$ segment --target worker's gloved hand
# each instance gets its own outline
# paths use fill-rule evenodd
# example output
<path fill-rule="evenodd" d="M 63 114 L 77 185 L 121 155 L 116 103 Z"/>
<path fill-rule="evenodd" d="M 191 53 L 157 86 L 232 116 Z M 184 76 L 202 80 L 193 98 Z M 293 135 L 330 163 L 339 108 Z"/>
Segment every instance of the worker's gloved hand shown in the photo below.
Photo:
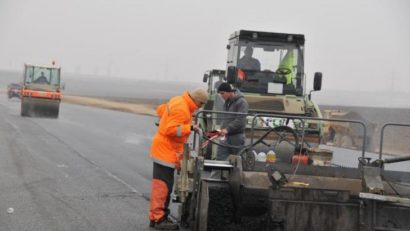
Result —
<path fill-rule="evenodd" d="M 215 136 L 219 136 L 220 134 L 220 130 L 212 130 L 214 131 L 210 131 L 206 133 L 206 136 L 209 138 L 211 138 Z"/>
<path fill-rule="evenodd" d="M 199 131 L 200 129 L 199 125 L 197 124 L 193 125 L 191 125 L 191 131 Z"/>
<path fill-rule="evenodd" d="M 224 136 L 228 134 L 228 130 L 225 128 L 220 131 L 220 136 Z"/>
<path fill-rule="evenodd" d="M 177 160 L 175 164 L 175 170 L 180 171 L 181 169 L 181 160 Z"/>

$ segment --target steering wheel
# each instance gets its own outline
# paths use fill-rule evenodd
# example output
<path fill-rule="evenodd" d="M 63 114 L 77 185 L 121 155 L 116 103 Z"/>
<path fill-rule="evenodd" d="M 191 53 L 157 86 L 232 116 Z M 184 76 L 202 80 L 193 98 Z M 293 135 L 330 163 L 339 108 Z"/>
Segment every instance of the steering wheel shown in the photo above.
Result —
<path fill-rule="evenodd" d="M 286 67 L 281 67 L 277 69 L 276 72 L 276 73 L 284 75 L 287 75 L 291 73 L 292 71 L 292 70 Z"/>

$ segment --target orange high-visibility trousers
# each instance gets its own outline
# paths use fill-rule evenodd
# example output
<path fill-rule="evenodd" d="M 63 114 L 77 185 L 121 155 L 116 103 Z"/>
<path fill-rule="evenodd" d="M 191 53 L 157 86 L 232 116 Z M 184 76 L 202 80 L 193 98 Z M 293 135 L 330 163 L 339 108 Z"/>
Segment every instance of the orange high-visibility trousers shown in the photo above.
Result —
<path fill-rule="evenodd" d="M 149 217 L 150 221 L 154 221 L 156 222 L 160 220 L 164 217 L 169 215 L 170 210 L 169 212 L 170 194 L 171 194 L 174 182 L 174 168 L 164 166 L 157 163 L 153 163 L 153 175 L 151 192 L 150 199 L 150 204 Z"/>

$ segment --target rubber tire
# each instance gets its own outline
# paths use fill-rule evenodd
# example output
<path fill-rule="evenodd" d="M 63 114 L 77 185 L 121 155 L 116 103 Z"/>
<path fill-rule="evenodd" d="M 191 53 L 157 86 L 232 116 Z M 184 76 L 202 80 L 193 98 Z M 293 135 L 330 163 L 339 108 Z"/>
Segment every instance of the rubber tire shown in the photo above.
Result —
<path fill-rule="evenodd" d="M 27 104 L 25 104 L 25 101 L 23 97 L 21 100 L 21 116 L 25 117 L 29 115 L 29 108 Z"/>
<path fill-rule="evenodd" d="M 53 118 L 58 118 L 59 116 L 59 106 L 57 106 L 54 111 Z"/>

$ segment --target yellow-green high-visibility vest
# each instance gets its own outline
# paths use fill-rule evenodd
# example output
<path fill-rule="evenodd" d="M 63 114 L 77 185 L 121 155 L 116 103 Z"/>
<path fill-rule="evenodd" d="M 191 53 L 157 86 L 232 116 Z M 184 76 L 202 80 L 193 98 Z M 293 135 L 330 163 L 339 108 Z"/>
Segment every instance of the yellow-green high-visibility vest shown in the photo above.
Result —
<path fill-rule="evenodd" d="M 292 84 L 292 80 L 293 80 L 295 74 L 293 70 L 294 60 L 294 54 L 293 50 L 289 50 L 285 56 L 280 63 L 278 69 L 282 68 L 286 68 L 292 71 L 289 74 L 285 75 L 287 82 L 286 80 L 286 84 Z"/>

